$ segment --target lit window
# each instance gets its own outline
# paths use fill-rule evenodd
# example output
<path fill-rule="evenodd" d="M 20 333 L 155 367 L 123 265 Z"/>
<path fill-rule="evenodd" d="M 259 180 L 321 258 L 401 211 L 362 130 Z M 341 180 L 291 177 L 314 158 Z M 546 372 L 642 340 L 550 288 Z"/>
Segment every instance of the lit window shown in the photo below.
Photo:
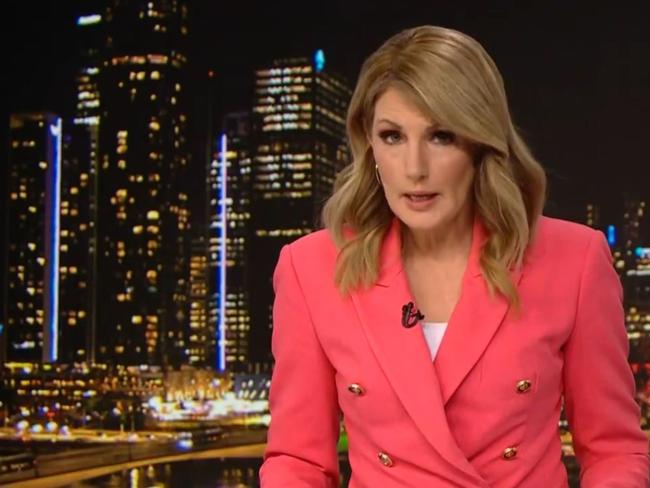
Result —
<path fill-rule="evenodd" d="M 159 212 L 155 210 L 151 210 L 147 212 L 147 219 L 150 220 L 155 220 L 159 219 Z"/>

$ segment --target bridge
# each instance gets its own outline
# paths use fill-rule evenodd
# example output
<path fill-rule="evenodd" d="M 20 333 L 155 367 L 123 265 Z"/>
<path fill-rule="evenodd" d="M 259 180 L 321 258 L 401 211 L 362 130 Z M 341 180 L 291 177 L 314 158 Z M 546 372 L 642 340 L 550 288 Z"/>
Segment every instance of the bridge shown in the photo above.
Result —
<path fill-rule="evenodd" d="M 98 446 L 40 455 L 35 457 L 23 453 L 5 458 L 0 469 L 0 485 L 9 488 L 53 488 L 66 486 L 76 482 L 110 474 L 115 472 L 154 464 L 217 458 L 261 458 L 266 443 L 266 430 L 246 431 L 223 435 L 219 440 L 188 448 L 177 442 L 141 442 Z"/>

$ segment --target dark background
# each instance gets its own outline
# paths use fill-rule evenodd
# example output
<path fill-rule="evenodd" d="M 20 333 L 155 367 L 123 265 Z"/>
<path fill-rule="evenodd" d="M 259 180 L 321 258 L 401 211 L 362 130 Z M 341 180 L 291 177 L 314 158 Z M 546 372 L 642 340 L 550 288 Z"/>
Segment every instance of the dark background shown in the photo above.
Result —
<path fill-rule="evenodd" d="M 353 84 L 363 59 L 390 35 L 404 28 L 427 23 L 456 28 L 474 36 L 493 56 L 505 79 L 514 119 L 551 177 L 547 214 L 578 220 L 583 218 L 585 202 L 598 203 L 604 221 L 619 219 L 622 192 L 643 197 L 650 195 L 650 160 L 647 147 L 650 136 L 650 9 L 646 2 L 580 3 L 538 2 L 533 6 L 524 2 L 398 1 L 248 1 L 189 0 L 191 48 L 188 53 L 194 83 L 193 98 L 194 141 L 201 142 L 207 89 L 206 72 L 213 68 L 218 80 L 217 108 L 221 111 L 248 108 L 252 97 L 252 70 L 272 58 L 294 54 L 311 54 L 316 47 L 324 49 L 329 67 L 343 73 Z M 74 105 L 74 77 L 78 62 L 78 41 L 75 37 L 75 20 L 85 0 L 3 1 L 2 25 L 5 68 L 0 75 L 5 94 L 1 108 L 0 153 L 2 208 L 4 214 L 4 186 L 6 181 L 8 120 L 11 111 L 46 110 L 70 116 Z"/>

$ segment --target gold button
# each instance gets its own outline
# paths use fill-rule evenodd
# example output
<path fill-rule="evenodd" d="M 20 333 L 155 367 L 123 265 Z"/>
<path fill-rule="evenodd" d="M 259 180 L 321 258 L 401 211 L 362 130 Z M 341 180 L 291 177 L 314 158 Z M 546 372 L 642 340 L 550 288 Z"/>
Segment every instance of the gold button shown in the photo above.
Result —
<path fill-rule="evenodd" d="M 518 393 L 523 393 L 528 391 L 532 385 L 531 381 L 526 379 L 519 381 L 516 385 L 516 389 Z"/>
<path fill-rule="evenodd" d="M 393 466 L 393 462 L 391 458 L 386 454 L 382 452 L 378 452 L 378 458 L 383 465 L 387 467 L 389 467 Z"/>
<path fill-rule="evenodd" d="M 352 393 L 358 396 L 364 395 L 365 391 L 362 386 L 356 383 L 355 383 L 348 385 L 348 390 Z"/>
<path fill-rule="evenodd" d="M 502 455 L 504 459 L 510 459 L 514 458 L 517 454 L 517 448 L 515 447 L 509 447 L 504 450 Z"/>

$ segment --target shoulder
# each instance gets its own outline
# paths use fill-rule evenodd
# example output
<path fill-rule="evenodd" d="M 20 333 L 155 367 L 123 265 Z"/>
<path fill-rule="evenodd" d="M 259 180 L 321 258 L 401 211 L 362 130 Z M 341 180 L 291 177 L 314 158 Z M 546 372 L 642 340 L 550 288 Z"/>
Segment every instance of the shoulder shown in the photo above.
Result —
<path fill-rule="evenodd" d="M 550 258 L 561 261 L 570 260 L 582 260 L 591 247 L 606 244 L 605 236 L 602 232 L 582 224 L 565 220 L 545 216 L 541 216 L 538 221 L 534 235 L 529 247 L 529 256 L 539 258 Z"/>
<path fill-rule="evenodd" d="M 582 224 L 565 220 L 545 216 L 541 216 L 538 221 L 535 233 L 533 240 L 533 244 L 538 244 L 551 245 L 555 247 L 564 246 L 571 248 L 588 246 L 591 241 L 603 236 L 602 232 Z"/>
<path fill-rule="evenodd" d="M 333 270 L 337 260 L 338 251 L 330 231 L 326 229 L 322 229 L 301 237 L 292 242 L 286 246 L 284 251 L 290 255 L 293 265 L 296 269 L 304 272 L 309 271 Z"/>

